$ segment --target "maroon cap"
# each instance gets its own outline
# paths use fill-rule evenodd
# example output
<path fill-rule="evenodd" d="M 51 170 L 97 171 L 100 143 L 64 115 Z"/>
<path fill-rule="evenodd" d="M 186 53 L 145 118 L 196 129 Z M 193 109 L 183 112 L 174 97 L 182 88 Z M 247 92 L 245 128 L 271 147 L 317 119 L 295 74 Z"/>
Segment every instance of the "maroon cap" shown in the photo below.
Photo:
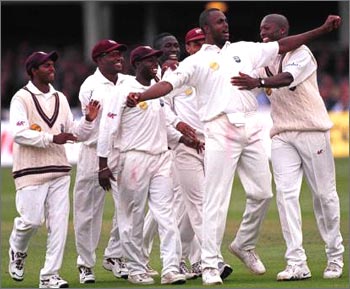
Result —
<path fill-rule="evenodd" d="M 185 43 L 187 44 L 188 42 L 203 39 L 205 39 L 205 36 L 201 28 L 197 27 L 188 31 L 185 37 Z"/>
<path fill-rule="evenodd" d="M 130 54 L 130 62 L 134 67 L 135 61 L 139 61 L 152 56 L 156 56 L 158 57 L 162 55 L 163 53 L 163 51 L 154 49 L 149 46 L 138 46 L 138 47 L 132 50 Z"/>
<path fill-rule="evenodd" d="M 49 60 L 51 60 L 55 62 L 58 58 L 58 55 L 56 51 L 51 51 L 50 53 L 46 53 L 42 51 L 38 51 L 33 53 L 26 59 L 25 64 L 28 75 L 32 75 L 31 70 L 33 68 L 37 68 L 42 64 Z"/>
<path fill-rule="evenodd" d="M 92 59 L 96 62 L 97 57 L 104 53 L 107 53 L 114 50 L 126 51 L 127 50 L 127 46 L 123 44 L 121 44 L 113 40 L 111 40 L 105 39 L 100 41 L 93 47 L 92 52 Z"/>

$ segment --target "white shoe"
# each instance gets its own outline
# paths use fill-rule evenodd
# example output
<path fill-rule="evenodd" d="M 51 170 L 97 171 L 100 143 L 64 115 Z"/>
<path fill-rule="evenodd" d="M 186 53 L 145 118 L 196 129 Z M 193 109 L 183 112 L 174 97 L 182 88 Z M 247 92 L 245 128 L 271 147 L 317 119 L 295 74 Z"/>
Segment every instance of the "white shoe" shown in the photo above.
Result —
<path fill-rule="evenodd" d="M 103 268 L 109 271 L 112 271 L 113 275 L 117 278 L 120 278 L 127 279 L 129 274 L 126 263 L 124 261 L 122 258 L 104 258 L 103 261 Z"/>
<path fill-rule="evenodd" d="M 233 244 L 231 243 L 229 246 L 229 251 L 241 260 L 252 273 L 259 275 L 264 274 L 266 271 L 265 267 L 257 253 L 256 253 L 254 249 L 248 250 L 242 250 L 237 247 Z"/>
<path fill-rule="evenodd" d="M 183 261 L 181 261 L 179 265 L 179 273 L 180 273 L 184 275 L 185 275 L 186 280 L 189 280 L 197 278 L 197 276 L 188 269 L 185 262 Z"/>
<path fill-rule="evenodd" d="M 157 276 L 160 274 L 155 270 L 153 269 L 149 263 L 147 263 L 146 266 L 146 273 L 150 276 L 155 277 L 153 276 Z"/>
<path fill-rule="evenodd" d="M 343 261 L 341 260 L 334 260 L 329 262 L 323 274 L 323 278 L 328 279 L 332 279 L 339 278 L 342 276 L 343 268 Z"/>
<path fill-rule="evenodd" d="M 185 275 L 178 272 L 169 272 L 165 274 L 161 277 L 161 284 L 184 284 L 186 281 L 186 277 Z"/>
<path fill-rule="evenodd" d="M 92 268 L 87 268 L 89 267 L 83 266 L 82 265 L 78 267 L 79 272 L 80 282 L 81 284 L 94 283 L 95 283 L 95 277 Z"/>
<path fill-rule="evenodd" d="M 52 275 L 47 278 L 43 279 L 40 278 L 39 288 L 67 288 L 69 287 L 68 282 L 64 280 L 58 275 Z"/>
<path fill-rule="evenodd" d="M 233 271 L 232 267 L 228 264 L 223 262 L 218 262 L 218 267 L 221 279 L 223 280 L 227 278 Z"/>
<path fill-rule="evenodd" d="M 147 274 L 148 273 L 144 273 L 142 274 L 128 275 L 128 276 L 127 280 L 131 283 L 135 284 L 150 285 L 155 283 L 154 279 Z"/>
<path fill-rule="evenodd" d="M 296 265 L 298 264 L 291 265 L 287 265 L 285 270 L 278 273 L 277 276 L 277 280 L 280 281 L 288 281 L 301 280 L 311 278 L 311 273 L 306 263 L 302 263 L 304 264 Z"/>
<path fill-rule="evenodd" d="M 218 285 L 223 284 L 223 282 L 220 276 L 219 270 L 214 268 L 204 268 L 203 272 L 202 273 L 202 281 L 203 285 Z"/>
<path fill-rule="evenodd" d="M 9 260 L 8 271 L 12 279 L 16 281 L 22 281 L 24 278 L 24 269 L 25 259 L 27 256 L 27 254 L 22 252 L 17 252 L 15 253 L 10 247 L 9 252 Z"/>

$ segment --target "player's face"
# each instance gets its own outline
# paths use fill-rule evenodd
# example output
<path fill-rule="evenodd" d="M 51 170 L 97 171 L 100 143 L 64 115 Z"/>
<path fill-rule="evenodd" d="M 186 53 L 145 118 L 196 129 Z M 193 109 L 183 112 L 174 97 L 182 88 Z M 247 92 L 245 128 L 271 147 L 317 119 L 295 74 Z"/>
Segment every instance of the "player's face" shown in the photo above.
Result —
<path fill-rule="evenodd" d="M 260 26 L 260 36 L 263 42 L 264 42 L 276 41 L 282 38 L 281 31 L 280 27 L 274 22 L 267 19 L 263 19 Z"/>
<path fill-rule="evenodd" d="M 200 50 L 201 47 L 205 41 L 205 39 L 200 39 L 202 40 L 197 40 L 188 42 L 186 45 L 186 51 L 191 55 L 195 53 L 199 50 Z"/>
<path fill-rule="evenodd" d="M 162 39 L 160 47 L 160 50 L 163 51 L 163 56 L 162 54 L 161 59 L 165 61 L 166 60 L 168 59 L 179 60 L 180 54 L 180 48 L 179 44 L 177 40 L 174 36 L 167 36 L 163 38 Z"/>
<path fill-rule="evenodd" d="M 221 47 L 225 42 L 229 40 L 229 28 L 227 19 L 225 15 L 220 11 L 212 11 L 208 17 L 208 31 L 212 38 L 215 44 Z"/>
<path fill-rule="evenodd" d="M 40 65 L 37 69 L 33 69 L 32 71 L 33 73 L 33 77 L 38 79 L 40 82 L 48 84 L 48 83 L 52 83 L 54 80 L 55 75 L 55 71 L 54 62 L 51 60 L 49 60 L 44 63 Z"/>
<path fill-rule="evenodd" d="M 122 71 L 124 62 L 123 52 L 122 52 L 118 50 L 114 50 L 106 53 L 103 53 L 99 58 L 98 64 L 100 68 L 110 74 L 115 74 Z"/>
<path fill-rule="evenodd" d="M 145 59 L 141 60 L 139 65 L 137 68 L 145 79 L 150 80 L 154 78 L 156 76 L 158 68 L 158 59 L 156 56 L 152 56 Z"/>

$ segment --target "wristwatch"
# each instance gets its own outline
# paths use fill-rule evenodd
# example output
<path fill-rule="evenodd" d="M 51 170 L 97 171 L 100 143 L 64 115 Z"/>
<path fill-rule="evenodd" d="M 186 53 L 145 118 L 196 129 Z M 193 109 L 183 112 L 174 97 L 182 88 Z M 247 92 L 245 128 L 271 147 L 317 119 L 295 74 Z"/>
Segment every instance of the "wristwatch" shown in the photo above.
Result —
<path fill-rule="evenodd" d="M 265 87 L 265 80 L 261 78 L 259 78 L 259 84 L 258 88 Z"/>

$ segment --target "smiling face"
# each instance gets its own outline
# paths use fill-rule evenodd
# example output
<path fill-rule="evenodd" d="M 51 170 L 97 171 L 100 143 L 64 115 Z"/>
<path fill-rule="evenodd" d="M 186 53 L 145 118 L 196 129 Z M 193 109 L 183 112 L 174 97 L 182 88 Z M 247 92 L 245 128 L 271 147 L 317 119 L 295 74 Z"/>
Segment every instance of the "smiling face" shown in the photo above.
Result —
<path fill-rule="evenodd" d="M 166 36 L 161 39 L 160 42 L 159 50 L 163 51 L 163 55 L 160 57 L 160 61 L 161 63 L 169 59 L 175 60 L 179 60 L 180 54 L 180 47 L 177 39 L 173 36 L 169 36 Z"/>
<path fill-rule="evenodd" d="M 110 75 L 114 75 L 122 71 L 123 69 L 124 59 L 123 54 L 124 53 L 119 50 L 114 50 L 109 52 L 101 54 L 98 58 L 97 61 L 98 66 L 102 73 L 105 73 Z"/>
<path fill-rule="evenodd" d="M 272 14 L 264 17 L 260 25 L 260 36 L 263 42 L 277 41 L 278 40 L 288 35 L 289 26 L 288 21 L 283 15 L 276 14 Z"/>
<path fill-rule="evenodd" d="M 157 56 L 153 55 L 154 56 L 151 56 L 135 62 L 136 75 L 136 79 L 143 84 L 147 82 L 147 83 L 154 79 L 157 73 L 158 69 L 158 60 Z"/>

